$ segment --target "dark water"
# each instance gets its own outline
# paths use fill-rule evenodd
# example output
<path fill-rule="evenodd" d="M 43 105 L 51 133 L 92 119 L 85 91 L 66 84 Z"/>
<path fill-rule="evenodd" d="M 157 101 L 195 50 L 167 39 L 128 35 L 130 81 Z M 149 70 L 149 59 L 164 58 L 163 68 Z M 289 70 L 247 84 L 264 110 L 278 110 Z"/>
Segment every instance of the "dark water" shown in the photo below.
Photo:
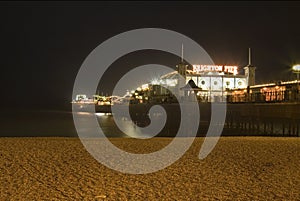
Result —
<path fill-rule="evenodd" d="M 1 112 L 0 119 L 0 137 L 74 137 L 78 137 L 78 135 L 74 125 L 73 116 L 71 111 L 57 110 L 21 110 L 15 111 L 7 110 Z M 136 137 L 138 138 L 149 137 L 149 134 L 143 133 L 138 127 L 148 125 L 142 120 L 134 123 L 131 121 L 123 118 L 120 120 L 123 131 L 118 128 L 112 115 L 101 113 L 97 113 L 96 115 L 98 123 L 104 134 L 108 137 Z M 177 131 L 178 123 L 173 121 L 168 120 L 166 124 L 167 129 L 161 130 L 161 136 L 167 136 L 171 135 L 173 131 Z M 87 126 L 82 129 L 93 134 L 87 137 L 99 137 L 99 133 L 96 133 L 96 128 Z M 83 121 L 86 121 L 85 115 L 87 117 L 96 114 L 84 113 L 80 115 Z M 146 125 L 139 125 L 144 124 Z"/>
<path fill-rule="evenodd" d="M 74 125 L 73 116 L 71 111 L 59 110 L 20 110 L 16 111 L 6 110 L 0 113 L 0 137 L 36 137 L 34 136 L 43 137 L 78 137 L 78 135 Z M 116 125 L 113 115 L 97 113 L 96 116 L 99 124 L 104 134 L 108 137 L 135 137 L 139 138 L 150 137 L 151 135 L 141 132 L 139 126 L 143 127 L 147 126 L 147 122 L 142 118 L 134 123 L 132 121 L 125 119 L 121 120 L 123 131 L 121 131 Z M 164 127 L 157 136 L 164 136 L 173 137 L 177 133 L 179 124 L 178 119 L 171 115 L 168 119 Z M 94 128 L 92 127 L 85 127 L 85 129 L 93 134 L 88 136 L 99 137 Z M 87 114 L 80 115 L 85 122 L 85 115 L 96 115 L 87 113 Z"/>
<path fill-rule="evenodd" d="M 72 117 L 72 113 L 67 111 L 49 110 L 42 111 L 40 110 L 20 110 L 18 111 L 2 111 L 0 118 L 0 127 L 1 125 L 0 133 L 0 137 L 6 136 L 10 137 L 31 136 L 42 136 L 46 137 L 51 136 L 58 136 L 75 137 L 77 136 L 74 125 Z"/>
<path fill-rule="evenodd" d="M 36 136 L 43 137 L 78 137 L 78 135 L 74 125 L 72 112 L 64 110 L 2 110 L 0 114 L 0 137 L 32 137 Z M 257 125 L 253 125 L 256 130 L 250 129 L 246 130 L 250 125 L 251 121 L 246 120 L 240 119 L 235 119 L 233 128 L 228 128 L 227 123 L 225 126 L 222 135 L 261 135 L 265 136 L 278 135 L 284 135 L 299 136 L 299 122 L 294 120 L 286 119 L 288 120 L 280 122 L 272 121 L 268 122 L 266 117 L 260 123 L 258 121 L 260 130 L 256 129 Z M 132 137 L 136 136 L 141 137 L 138 126 L 135 126 L 133 122 L 127 120 L 123 120 L 124 125 L 126 131 L 127 135 L 116 126 L 114 119 L 112 115 L 101 115 L 98 113 L 97 117 L 99 125 L 104 133 L 107 137 Z M 177 118 L 171 119 L 176 115 L 171 115 L 166 123 L 165 129 L 157 136 L 164 136 L 173 137 L 177 132 L 179 123 Z M 202 126 L 200 121 L 199 131 L 202 128 L 199 136 L 205 135 L 207 131 L 207 122 L 204 122 Z M 142 132 L 142 137 L 147 135 Z M 96 131 L 94 137 L 98 137 Z M 93 131 L 94 128 L 88 128 Z M 247 125 L 242 123 L 248 123 Z"/>
<path fill-rule="evenodd" d="M 47 137 L 78 137 L 74 124 L 73 120 L 72 111 L 48 110 L 21 110 L 19 111 L 2 111 L 0 118 L 0 137 L 25 137 L 29 136 L 32 137 L 36 136 Z M 111 137 L 126 137 L 126 135 L 117 128 L 114 123 L 112 115 L 97 115 L 98 121 L 102 129 L 106 136 Z"/>

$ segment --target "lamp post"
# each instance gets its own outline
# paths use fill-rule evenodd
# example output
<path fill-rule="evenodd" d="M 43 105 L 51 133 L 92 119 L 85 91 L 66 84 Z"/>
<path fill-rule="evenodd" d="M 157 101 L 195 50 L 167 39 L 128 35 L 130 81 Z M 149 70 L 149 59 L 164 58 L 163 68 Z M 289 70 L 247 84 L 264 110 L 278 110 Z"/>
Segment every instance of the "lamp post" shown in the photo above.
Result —
<path fill-rule="evenodd" d="M 295 74 L 296 72 L 297 75 L 297 82 L 299 80 L 300 66 L 300 64 L 296 64 L 298 65 L 294 65 L 292 68 Z"/>

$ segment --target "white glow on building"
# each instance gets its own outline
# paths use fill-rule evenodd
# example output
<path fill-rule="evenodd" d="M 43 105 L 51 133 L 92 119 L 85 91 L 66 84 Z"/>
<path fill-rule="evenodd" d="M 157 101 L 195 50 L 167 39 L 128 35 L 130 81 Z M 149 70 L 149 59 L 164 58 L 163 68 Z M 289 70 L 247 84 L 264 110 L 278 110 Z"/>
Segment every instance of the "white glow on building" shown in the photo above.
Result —
<path fill-rule="evenodd" d="M 166 79 L 166 84 L 167 86 L 171 86 L 172 88 L 172 86 L 176 86 L 177 82 L 177 80 L 173 79 Z"/>
<path fill-rule="evenodd" d="M 160 83 L 159 80 L 160 79 L 155 79 L 151 81 L 151 84 L 154 85 L 158 85 Z"/>

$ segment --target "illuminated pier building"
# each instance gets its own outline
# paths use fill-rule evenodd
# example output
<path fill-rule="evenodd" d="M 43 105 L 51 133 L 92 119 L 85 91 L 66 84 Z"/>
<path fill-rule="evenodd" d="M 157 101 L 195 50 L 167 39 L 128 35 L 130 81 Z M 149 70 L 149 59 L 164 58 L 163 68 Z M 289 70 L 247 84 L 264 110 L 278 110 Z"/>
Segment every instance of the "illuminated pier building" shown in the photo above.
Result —
<path fill-rule="evenodd" d="M 113 96 L 105 98 L 110 101 L 103 102 L 98 94 L 92 101 L 99 105 L 108 104 L 137 103 L 172 103 L 185 100 L 189 101 L 210 102 L 223 102 L 225 101 L 229 103 L 250 102 L 254 103 L 265 102 L 300 102 L 300 81 L 299 79 L 292 81 L 278 82 L 256 85 L 255 82 L 255 73 L 256 67 L 251 64 L 251 53 L 249 47 L 249 63 L 243 68 L 244 72 L 239 74 L 240 70 L 238 66 L 224 65 L 211 65 L 199 64 L 187 65 L 182 58 L 180 63 L 176 66 L 177 70 L 167 74 L 163 75 L 158 79 L 154 80 L 150 83 L 144 84 L 133 91 L 122 97 Z M 181 99 L 177 99 L 171 91 L 172 91 Z M 192 96 L 189 94 L 196 94 L 196 96 Z M 184 79 L 179 79 L 180 76 Z"/>
<path fill-rule="evenodd" d="M 143 85 L 136 93 L 135 98 L 142 100 L 138 102 L 145 102 L 142 99 L 146 98 L 146 103 L 150 99 L 161 98 L 168 101 L 173 98 L 168 89 L 173 88 L 173 91 L 183 99 L 189 99 L 190 93 L 195 93 L 198 100 L 204 102 L 225 101 L 229 91 L 236 89 L 244 89 L 255 84 L 255 67 L 251 65 L 250 50 L 249 48 L 249 64 L 244 67 L 244 74 L 238 74 L 239 69 L 238 66 L 222 65 L 213 65 L 197 64 L 189 65 L 185 64 L 182 58 L 180 63 L 176 66 L 178 70 L 167 74 L 160 77 L 160 79 L 151 82 L 151 83 Z M 184 86 L 189 83 L 193 90 L 188 91 Z M 139 92 L 142 90 L 145 97 L 142 97 Z M 179 75 L 184 78 L 185 79 L 179 79 Z"/>
<path fill-rule="evenodd" d="M 177 71 L 167 74 L 161 77 L 161 83 L 163 87 L 165 83 L 165 85 L 177 87 L 179 95 L 183 96 L 187 96 L 191 93 L 196 93 L 198 96 L 203 98 L 208 101 L 218 101 L 226 96 L 226 91 L 233 89 L 241 89 L 247 88 L 249 83 L 249 79 L 247 74 L 243 75 L 238 74 L 238 66 L 218 65 L 192 65 L 192 69 L 188 69 L 187 70 L 188 66 L 181 63 L 177 66 Z M 178 73 L 184 78 L 186 84 L 194 85 L 195 87 L 191 86 L 196 90 L 186 92 L 183 87 L 181 90 L 178 86 L 182 86 L 182 84 L 178 84 Z M 250 74 L 256 71 L 251 71 Z"/>
<path fill-rule="evenodd" d="M 177 66 L 177 71 L 166 74 L 155 80 L 138 88 L 132 95 L 133 103 L 162 102 L 171 103 L 177 100 L 167 88 L 171 89 L 180 96 L 182 100 L 197 101 L 192 99 L 196 97 L 198 102 L 221 102 L 225 101 L 233 103 L 242 102 L 295 102 L 300 101 L 300 80 L 281 82 L 277 82 L 265 84 L 255 85 L 255 73 L 256 67 L 251 64 L 251 53 L 249 48 L 249 64 L 243 68 L 245 74 L 239 74 L 239 66 L 221 65 L 212 65 L 198 64 L 188 65 L 184 63 L 182 58 L 180 63 Z M 191 86 L 192 90 L 187 88 L 187 84 Z M 193 92 L 197 96 L 190 96 Z M 179 79 L 180 74 L 184 79 Z"/>

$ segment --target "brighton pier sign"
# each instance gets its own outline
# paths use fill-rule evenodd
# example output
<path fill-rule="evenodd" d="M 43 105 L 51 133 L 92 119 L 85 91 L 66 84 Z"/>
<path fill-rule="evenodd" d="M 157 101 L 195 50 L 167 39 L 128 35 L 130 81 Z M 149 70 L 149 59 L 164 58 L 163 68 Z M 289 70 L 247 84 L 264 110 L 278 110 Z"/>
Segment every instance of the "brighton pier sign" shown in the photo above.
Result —
<path fill-rule="evenodd" d="M 238 73 L 238 67 L 236 66 L 217 65 L 193 65 L 193 72 L 197 73 L 208 72 L 224 72 L 231 73 L 235 75 Z"/>

